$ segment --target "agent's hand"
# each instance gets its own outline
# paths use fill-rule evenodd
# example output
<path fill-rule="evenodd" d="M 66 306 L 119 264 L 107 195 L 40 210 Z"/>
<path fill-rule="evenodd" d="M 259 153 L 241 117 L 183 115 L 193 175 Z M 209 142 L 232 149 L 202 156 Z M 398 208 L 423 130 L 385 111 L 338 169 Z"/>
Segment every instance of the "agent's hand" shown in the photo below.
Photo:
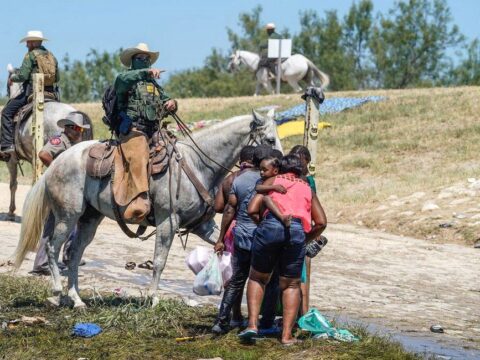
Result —
<path fill-rule="evenodd" d="M 151 77 L 155 79 L 161 78 L 160 77 L 160 75 L 162 71 L 160 69 L 152 68 L 150 69 L 148 69 L 148 71 Z"/>
<path fill-rule="evenodd" d="M 12 86 L 13 82 L 10 76 L 8 79 L 8 83 L 7 81 L 9 87 Z"/>
<path fill-rule="evenodd" d="M 165 104 L 166 111 L 167 110 L 171 112 L 175 112 L 177 109 L 177 104 L 175 100 L 169 99 Z"/>
<path fill-rule="evenodd" d="M 225 248 L 225 246 L 224 242 L 219 240 L 215 245 L 214 248 L 214 252 L 220 254 L 218 255 L 222 255 Z"/>

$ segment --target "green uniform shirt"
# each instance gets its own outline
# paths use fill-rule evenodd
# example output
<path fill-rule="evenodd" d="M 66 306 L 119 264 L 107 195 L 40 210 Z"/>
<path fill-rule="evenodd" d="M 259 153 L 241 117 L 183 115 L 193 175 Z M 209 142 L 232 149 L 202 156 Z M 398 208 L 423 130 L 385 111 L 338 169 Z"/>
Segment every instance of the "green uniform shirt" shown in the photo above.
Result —
<path fill-rule="evenodd" d="M 34 51 L 40 51 L 47 52 L 47 48 L 41 46 L 29 52 L 24 57 L 21 67 L 9 78 L 14 82 L 25 82 L 32 83 L 32 75 L 38 71 L 38 66 L 35 57 Z M 59 79 L 58 62 L 55 58 L 56 66 L 56 83 Z"/>
<path fill-rule="evenodd" d="M 155 82 L 155 80 L 151 78 L 149 73 L 149 69 L 141 69 L 137 70 L 129 70 L 125 72 L 118 75 L 115 81 L 114 86 L 117 98 L 118 103 L 117 104 L 119 111 L 126 111 L 128 106 L 128 101 L 129 91 L 133 88 L 135 84 L 141 81 L 151 82 L 153 85 Z M 158 84 L 154 84 L 159 88 L 160 95 L 160 99 L 164 102 L 170 100 L 170 98 L 166 92 Z"/>
<path fill-rule="evenodd" d="M 59 136 L 55 136 L 50 139 L 44 146 L 41 150 L 42 151 L 48 152 L 52 157 L 54 159 L 60 155 L 63 152 L 72 146 L 71 142 L 64 132 L 62 132 Z"/>

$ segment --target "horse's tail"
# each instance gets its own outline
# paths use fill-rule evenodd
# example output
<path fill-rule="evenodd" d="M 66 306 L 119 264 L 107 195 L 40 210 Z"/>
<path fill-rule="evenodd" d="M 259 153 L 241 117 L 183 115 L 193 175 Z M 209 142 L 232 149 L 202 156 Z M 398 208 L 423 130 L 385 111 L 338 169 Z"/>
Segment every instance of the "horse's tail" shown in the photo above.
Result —
<path fill-rule="evenodd" d="M 41 236 L 43 230 L 43 226 L 49 212 L 49 207 L 46 201 L 45 196 L 46 185 L 45 176 L 42 176 L 32 188 L 29 192 L 25 200 L 23 208 L 22 221 L 19 242 L 15 251 L 15 268 L 18 269 L 21 265 L 28 251 L 35 251 Z"/>
<path fill-rule="evenodd" d="M 307 61 L 309 68 L 320 82 L 321 88 L 323 89 L 327 88 L 330 82 L 329 76 L 318 69 L 314 63 L 311 60 L 307 59 Z"/>

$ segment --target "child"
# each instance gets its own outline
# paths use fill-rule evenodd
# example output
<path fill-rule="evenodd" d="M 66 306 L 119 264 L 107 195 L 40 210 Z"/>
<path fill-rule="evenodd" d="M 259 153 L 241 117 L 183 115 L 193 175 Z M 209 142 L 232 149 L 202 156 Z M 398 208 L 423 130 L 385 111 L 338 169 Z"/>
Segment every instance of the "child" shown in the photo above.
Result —
<path fill-rule="evenodd" d="M 256 185 L 256 193 L 264 195 L 262 201 L 263 206 L 267 209 L 283 223 L 285 227 L 289 227 L 291 223 L 292 216 L 289 214 L 285 215 L 281 213 L 277 206 L 274 202 L 267 194 L 272 191 L 278 192 L 284 194 L 287 192 L 284 186 L 278 184 L 270 185 L 263 185 L 263 181 L 274 176 L 278 175 L 280 167 L 280 162 L 278 158 L 273 156 L 271 156 L 264 159 L 260 164 L 260 174 L 262 178 L 261 182 Z"/>

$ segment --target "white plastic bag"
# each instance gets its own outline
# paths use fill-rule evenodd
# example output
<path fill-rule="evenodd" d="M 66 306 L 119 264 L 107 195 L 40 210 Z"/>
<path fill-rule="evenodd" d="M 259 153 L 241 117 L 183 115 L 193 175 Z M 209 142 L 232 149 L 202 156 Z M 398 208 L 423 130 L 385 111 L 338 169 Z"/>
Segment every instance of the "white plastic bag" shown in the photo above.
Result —
<path fill-rule="evenodd" d="M 201 296 L 212 295 L 220 295 L 223 289 L 223 283 L 222 274 L 220 268 L 219 260 L 218 256 L 214 254 L 210 259 L 208 263 L 196 276 L 194 281 L 193 290 L 194 293 Z"/>
<path fill-rule="evenodd" d="M 214 254 L 214 249 L 201 246 L 197 246 L 194 250 L 187 255 L 185 259 L 186 265 L 197 275 L 208 263 L 210 259 Z M 222 256 L 219 259 L 220 268 L 222 275 L 224 285 L 232 276 L 231 253 L 224 251 Z"/>

